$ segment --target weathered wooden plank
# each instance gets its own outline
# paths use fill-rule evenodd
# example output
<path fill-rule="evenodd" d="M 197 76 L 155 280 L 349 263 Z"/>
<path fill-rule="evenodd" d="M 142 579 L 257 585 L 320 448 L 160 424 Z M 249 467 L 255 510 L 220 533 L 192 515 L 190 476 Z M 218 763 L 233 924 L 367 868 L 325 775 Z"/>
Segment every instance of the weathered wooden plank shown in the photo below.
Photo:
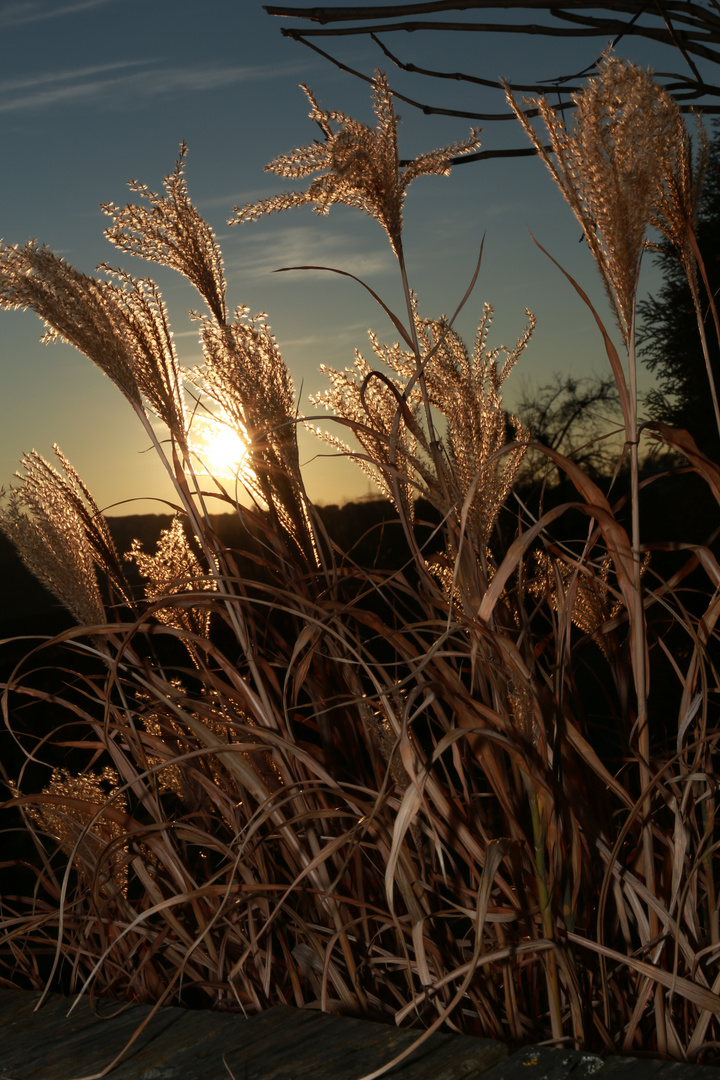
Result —
<path fill-rule="evenodd" d="M 0 1021 L 2 1025 L 2 1048 L 0 1054 L 0 1076 L 5 1080 L 58 1080 L 95 1073 L 109 1063 L 124 1047 L 151 1010 L 149 1006 L 131 1006 L 120 1012 L 116 1003 L 99 1002 L 97 1016 L 87 1000 L 82 1000 L 71 1015 L 67 1015 L 71 1001 L 52 995 L 37 1013 L 34 1009 L 40 994 L 24 994 L 11 1001 L 7 991 L 0 991 Z M 193 1013 L 178 1009 L 161 1009 L 150 1020 L 129 1053 L 130 1076 L 136 1080 L 142 1069 L 160 1059 L 165 1060 L 179 1047 L 198 1044 L 208 1039 L 222 1026 L 235 1027 L 236 1016 L 210 1013 Z"/>
<path fill-rule="evenodd" d="M 179 1009 L 165 1009 L 160 1011 L 180 1014 L 163 1034 L 150 1040 L 137 1048 L 133 1047 L 111 1073 L 112 1080 L 172 1080 L 182 1078 L 189 1080 L 229 1080 L 229 1075 L 222 1065 L 223 1053 L 236 1044 L 238 1029 L 248 1024 L 248 1020 L 234 1014 L 215 1014 L 208 1012 L 191 1012 Z"/>
<path fill-rule="evenodd" d="M 69 1080 L 98 1073 L 114 1059 L 144 1020 L 147 1025 L 110 1075 L 110 1080 L 255 1080 L 356 1080 L 384 1065 L 413 1044 L 420 1032 L 359 1019 L 324 1014 L 317 1011 L 275 1007 L 248 1019 L 236 1014 L 164 1008 L 151 1015 L 151 1007 L 81 1000 L 69 1017 L 70 1000 L 51 994 L 38 1012 L 33 1011 L 41 995 L 0 989 L 0 1080 Z M 508 1057 L 505 1045 L 487 1040 L 441 1033 L 435 1034 L 386 1075 L 389 1080 L 473 1080 L 483 1074 L 482 1080 L 720 1080 L 718 1069 L 615 1056 L 604 1059 L 590 1053 L 530 1046 Z"/>
<path fill-rule="evenodd" d="M 383 1065 L 412 1043 L 419 1033 L 367 1021 L 281 1007 L 277 1007 L 247 1019 L 234 1014 L 188 1011 L 175 1008 L 159 1009 L 111 1075 L 113 1080 L 230 1080 L 276 1080 L 321 1074 L 325 1080 L 353 1080 Z M 134 1005 L 120 1010 L 115 1003 L 97 1002 L 97 1014 L 84 998 L 69 1017 L 70 1001 L 52 994 L 38 1012 L 33 1011 L 40 995 L 0 990 L 0 1079 L 5 1080 L 59 1080 L 92 1075 L 110 1063 L 150 1013 L 150 1007 Z M 390 1080 L 458 1080 L 480 1074 L 507 1054 L 504 1045 L 486 1040 L 436 1033 L 390 1076 Z"/>
<path fill-rule="evenodd" d="M 271 1010 L 282 1027 L 258 1054 L 258 1045 L 240 1047 L 227 1056 L 227 1065 L 238 1080 L 285 1080 L 290 1074 L 297 1080 L 305 1076 L 321 1075 L 325 1080 L 354 1080 L 384 1065 L 410 1046 L 421 1033 L 358 1019 L 318 1014 L 311 1025 L 304 1019 L 302 1030 L 296 1027 L 295 1018 L 310 1015 L 289 1009 Z M 388 1073 L 389 1080 L 459 1080 L 470 1075 L 480 1075 L 507 1054 L 504 1045 L 487 1040 L 442 1034 L 432 1036 L 403 1063 Z"/>
<path fill-rule="evenodd" d="M 720 1074 L 717 1066 L 698 1066 L 675 1062 L 664 1062 L 657 1080 L 719 1080 Z M 632 1080 L 635 1080 L 634 1074 Z"/>
<path fill-rule="evenodd" d="M 490 1070 L 482 1080 L 571 1080 L 596 1080 L 603 1067 L 603 1059 L 595 1055 L 572 1050 L 563 1050 L 546 1047 L 529 1047 L 513 1054 L 504 1061 Z M 631 1080 L 629 1075 L 626 1080 Z"/>
<path fill-rule="evenodd" d="M 307 1016 L 291 1009 L 275 1008 L 247 1019 L 238 1015 L 217 1016 L 224 1022 L 220 1025 L 206 1024 L 207 1030 L 198 1035 L 184 1039 L 182 1043 L 160 1043 L 149 1045 L 122 1063 L 112 1074 L 112 1080 L 189 1080 L 230 1080 L 231 1075 L 223 1060 L 240 1053 L 241 1066 L 236 1080 L 246 1080 L 247 1072 L 244 1066 L 245 1054 L 254 1059 L 262 1059 L 267 1047 L 278 1043 L 281 1020 L 278 1014 L 290 1014 L 285 1019 L 285 1025 L 296 1031 L 303 1026 L 301 1018 Z M 192 1013 L 201 1022 L 219 1015 L 211 1013 Z M 312 1053 L 313 1041 L 305 1047 L 298 1053 Z"/>
<path fill-rule="evenodd" d="M 658 1059 L 611 1056 L 604 1059 L 596 1055 L 570 1050 L 563 1050 L 546 1047 L 529 1047 L 512 1055 L 484 1075 L 482 1080 L 720 1080 L 719 1068 L 712 1066 L 696 1066 L 672 1062 L 664 1062 Z"/>
<path fill-rule="evenodd" d="M 597 1075 L 604 1080 L 663 1080 L 659 1075 L 668 1064 L 658 1059 L 648 1058 L 639 1059 L 629 1057 L 611 1056 L 604 1060 L 603 1066 Z M 699 1073 L 694 1080 L 701 1080 Z"/>

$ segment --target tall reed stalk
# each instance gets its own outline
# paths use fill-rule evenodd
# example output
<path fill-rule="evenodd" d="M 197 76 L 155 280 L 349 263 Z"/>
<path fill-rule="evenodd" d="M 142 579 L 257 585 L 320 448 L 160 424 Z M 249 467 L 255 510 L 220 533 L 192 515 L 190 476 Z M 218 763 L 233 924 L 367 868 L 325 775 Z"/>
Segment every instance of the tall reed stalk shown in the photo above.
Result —
<path fill-rule="evenodd" d="M 640 514 L 640 467 L 635 315 L 641 261 L 649 225 L 661 225 L 677 242 L 699 312 L 692 225 L 696 192 L 693 185 L 689 139 L 676 102 L 654 82 L 651 73 L 607 54 L 587 88 L 574 96 L 576 110 L 571 132 L 544 98 L 526 102 L 540 114 L 550 139 L 551 151 L 542 142 L 508 89 L 508 100 L 581 225 L 615 315 L 627 355 L 627 379 L 612 352 L 608 352 L 624 412 L 626 442 L 630 457 L 632 549 L 633 553 L 631 622 L 633 641 L 633 667 L 637 706 L 636 727 L 640 783 L 647 796 L 642 804 L 645 821 L 643 841 L 645 879 L 651 896 L 655 894 L 655 847 L 651 823 L 652 807 L 651 731 L 648 713 L 649 669 L 643 593 L 643 556 Z M 657 938 L 660 926 L 652 903 L 648 911 L 651 938 Z M 705 341 L 703 345 L 719 426 L 720 417 Z M 661 997 L 656 994 L 658 1031 L 664 1031 Z"/>

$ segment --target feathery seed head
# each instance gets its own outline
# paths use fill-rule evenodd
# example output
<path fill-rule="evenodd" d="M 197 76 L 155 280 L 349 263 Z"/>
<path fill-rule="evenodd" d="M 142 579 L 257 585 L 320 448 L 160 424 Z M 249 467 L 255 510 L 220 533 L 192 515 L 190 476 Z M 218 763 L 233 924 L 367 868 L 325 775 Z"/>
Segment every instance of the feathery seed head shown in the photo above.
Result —
<path fill-rule="evenodd" d="M 126 593 L 116 554 L 105 521 L 75 472 L 63 456 L 55 450 L 67 475 L 67 480 L 35 451 L 22 457 L 25 475 L 17 473 L 22 485 L 10 488 L 6 505 L 0 511 L 0 529 L 14 545 L 26 566 L 60 601 L 83 626 L 101 625 L 107 622 L 94 565 L 99 564 L 113 583 Z"/>
<path fill-rule="evenodd" d="M 661 165 L 665 148 L 676 133 L 678 109 L 672 97 L 655 82 L 651 72 L 605 53 L 597 77 L 573 97 L 577 109 L 570 129 L 544 98 L 530 99 L 525 103 L 536 108 L 546 126 L 554 156 L 554 161 L 506 86 L 508 102 L 552 174 L 580 224 L 599 269 L 625 343 L 629 342 L 641 256 L 661 177 Z"/>
<path fill-rule="evenodd" d="M 110 378 L 136 410 L 141 409 L 143 397 L 181 442 L 185 437 L 186 427 L 179 369 L 165 308 L 157 288 L 151 281 L 137 280 L 122 272 L 101 267 L 119 278 L 119 284 L 81 273 L 49 250 L 31 241 L 21 248 L 17 246 L 0 246 L 0 307 L 32 309 L 46 324 L 45 343 L 60 339 L 75 346 Z"/>
<path fill-rule="evenodd" d="M 697 260 L 692 246 L 697 220 L 697 215 L 708 163 L 708 139 L 701 120 L 696 116 L 697 151 L 693 153 L 693 144 L 681 113 L 678 108 L 675 123 L 675 135 L 668 140 L 661 156 L 661 179 L 651 217 L 650 222 L 673 246 L 686 273 L 694 284 L 697 280 Z"/>
<path fill-rule="evenodd" d="M 104 892 L 117 890 L 124 894 L 127 886 L 127 845 L 121 841 L 125 834 L 121 824 L 100 810 L 111 801 L 116 811 L 126 812 L 126 801 L 123 794 L 117 794 L 119 786 L 117 773 L 107 765 L 99 775 L 91 772 L 74 775 L 64 768 L 54 769 L 50 782 L 37 799 L 37 805 L 28 806 L 28 815 L 45 831 L 56 838 L 62 850 L 69 856 L 75 849 L 76 869 L 86 880 L 93 881 L 97 876 Z"/>
<path fill-rule="evenodd" d="M 121 208 L 110 202 L 101 207 L 114 223 L 104 234 L 117 248 L 176 270 L 188 278 L 205 300 L 216 319 L 222 323 L 226 318 L 225 285 L 222 255 L 212 230 L 195 208 L 189 197 L 184 172 L 185 144 L 183 143 L 173 173 L 164 179 L 165 197 L 151 190 L 145 185 L 131 180 L 128 187 L 146 201 Z"/>
<path fill-rule="evenodd" d="M 527 346 L 536 321 L 528 311 L 528 325 L 514 349 L 486 349 L 492 309 L 486 304 L 472 356 L 446 319 L 421 319 L 413 297 L 416 333 L 422 357 L 433 356 L 424 369 L 430 404 L 446 417 L 444 448 L 448 465 L 441 482 L 434 464 L 428 434 L 422 423 L 422 400 L 417 382 L 409 392 L 405 389 L 417 370 L 416 355 L 397 344 L 383 345 L 371 331 L 370 341 L 378 362 L 394 376 L 389 378 L 357 352 L 354 367 L 341 372 L 324 366 L 320 369 L 330 378 L 331 388 L 310 399 L 343 417 L 366 453 L 357 463 L 375 479 L 380 476 L 382 486 L 393 500 L 399 490 L 403 511 L 408 513 L 415 494 L 419 493 L 447 514 L 447 492 L 457 510 L 468 502 L 468 524 L 477 545 L 486 544 L 526 451 L 529 434 L 516 419 L 507 415 L 502 404 L 502 385 Z M 320 433 L 325 439 L 347 452 L 347 448 L 332 435 Z M 501 454 L 512 435 L 519 445 Z"/>
<path fill-rule="evenodd" d="M 425 355 L 435 348 L 432 364 L 427 367 L 426 378 L 431 403 L 445 415 L 447 424 L 446 440 L 449 468 L 446 480 L 458 507 L 467 505 L 468 526 L 477 547 L 488 543 L 498 515 L 509 493 L 518 470 L 527 450 L 530 434 L 517 419 L 506 412 L 503 406 L 502 387 L 531 339 L 536 323 L 535 317 L 526 309 L 528 324 L 512 350 L 504 346 L 489 348 L 487 344 L 493 313 L 492 307 L 486 303 L 477 330 L 473 353 L 469 354 L 460 336 L 448 326 L 446 318 L 421 321 L 418 336 Z M 511 449 L 505 449 L 512 440 L 518 444 Z"/>
<path fill-rule="evenodd" d="M 295 394 L 292 381 L 275 338 L 262 316 L 249 317 L 249 309 L 239 307 L 231 324 L 219 326 L 210 319 L 202 320 L 201 333 L 205 365 L 189 373 L 203 398 L 218 407 L 219 415 L 247 440 L 243 481 L 257 499 L 276 515 L 284 528 L 299 541 L 308 525 L 298 451 Z"/>
<path fill-rule="evenodd" d="M 602 633 L 602 627 L 618 614 L 622 606 L 614 595 L 610 580 L 613 559 L 607 554 L 599 564 L 582 563 L 556 558 L 552 559 L 546 552 L 538 552 L 535 556 L 536 573 L 530 583 L 530 592 L 537 598 L 545 598 L 555 610 L 565 609 L 569 611 L 571 620 L 583 633 L 594 637 L 605 656 L 609 655 L 607 642 Z"/>
<path fill-rule="evenodd" d="M 373 79 L 373 107 L 378 123 L 374 129 L 340 112 L 322 110 L 308 87 L 301 85 L 311 104 L 310 118 L 319 125 L 325 137 L 324 142 L 316 142 L 275 159 L 265 169 L 281 176 L 299 178 L 320 172 L 305 191 L 287 193 L 236 209 L 230 225 L 254 220 L 265 214 L 313 203 L 317 213 L 326 214 L 333 203 L 357 207 L 378 221 L 385 230 L 395 253 L 399 253 L 402 233 L 402 210 L 407 187 L 418 175 L 448 175 L 453 157 L 473 152 L 480 145 L 479 132 L 474 129 L 466 140 L 415 158 L 408 166 L 400 168 L 397 140 L 398 117 L 394 109 L 392 95 L 385 75 L 377 70 Z"/>
<path fill-rule="evenodd" d="M 294 442 L 295 397 L 292 380 L 270 327 L 258 316 L 250 318 L 247 308 L 239 308 L 230 326 L 218 326 L 208 319 L 202 321 L 200 333 L 205 361 L 204 367 L 191 373 L 204 394 L 219 404 L 231 419 L 237 421 L 238 428 L 248 433 L 251 442 L 258 440 L 263 432 L 263 442 Z M 294 476 L 299 467 L 293 459 L 291 470 Z"/>
<path fill-rule="evenodd" d="M 118 303 L 117 293 L 110 284 L 79 272 L 50 250 L 32 241 L 23 246 L 0 246 L 0 307 L 31 309 L 43 320 L 47 328 L 45 343 L 58 338 L 78 348 L 110 378 L 134 406 L 140 406 L 141 397 L 134 371 L 134 359 L 127 341 L 125 314 Z"/>
<path fill-rule="evenodd" d="M 399 493 L 400 511 L 409 516 L 415 495 L 415 478 L 427 470 L 418 449 L 430 456 L 430 447 L 420 423 L 421 398 L 417 387 L 405 394 L 403 385 L 414 371 L 415 362 L 413 354 L 406 352 L 397 344 L 390 346 L 382 345 L 370 330 L 370 342 L 378 360 L 400 378 L 392 378 L 379 371 L 356 349 L 354 367 L 339 371 L 322 364 L 320 370 L 330 381 L 330 388 L 310 398 L 313 403 L 332 411 L 346 421 L 365 453 L 354 457 L 358 464 L 384 491 L 394 502 Z M 317 431 L 317 435 L 347 453 L 349 449 L 331 433 Z M 397 411 L 402 410 L 402 422 L 396 426 Z M 431 475 L 428 471 L 425 480 L 431 483 Z"/>
<path fill-rule="evenodd" d="M 150 555 L 143 551 L 141 541 L 133 540 L 130 553 L 126 554 L 126 559 L 135 561 L 141 574 L 146 580 L 145 592 L 149 601 L 156 603 L 166 597 L 179 598 L 182 594 L 216 590 L 215 580 L 204 574 L 196 556 L 189 544 L 180 517 L 175 517 L 169 529 L 161 530 L 155 554 Z M 155 616 L 164 624 L 208 637 L 210 613 L 208 609 L 191 606 L 181 605 L 176 602 L 155 610 Z"/>
<path fill-rule="evenodd" d="M 112 293 L 125 322 L 124 329 L 127 349 L 132 361 L 134 375 L 142 397 L 183 446 L 187 442 L 187 421 L 182 384 L 182 376 L 168 319 L 166 308 L 157 285 L 151 279 L 137 279 L 122 271 L 105 266 L 101 267 L 119 279 L 120 285 L 108 284 L 108 291 Z"/>
<path fill-rule="evenodd" d="M 535 697 L 533 693 L 532 685 L 515 670 L 511 670 L 508 691 L 508 702 L 514 726 L 526 740 L 537 744 L 539 736 L 539 731 L 535 715 Z"/>
<path fill-rule="evenodd" d="M 222 766 L 222 754 L 209 754 L 195 760 L 190 770 L 177 760 L 198 745 L 197 732 L 181 721 L 171 709 L 163 708 L 164 701 L 141 691 L 137 696 L 147 707 L 142 713 L 148 767 L 155 768 L 160 791 L 170 791 L 187 803 L 197 803 L 197 776 L 205 772 L 219 788 L 227 787 L 228 777 Z M 199 702 L 196 698 L 192 704 L 201 705 L 201 711 L 193 711 L 191 715 L 196 723 L 221 742 L 226 744 L 239 742 L 241 737 L 234 725 L 252 723 L 246 715 L 233 710 L 232 719 L 225 705 L 210 692 L 203 688 Z M 169 683 L 182 701 L 188 695 L 180 680 L 173 678 Z M 244 761 L 253 769 L 253 755 L 243 754 Z"/>

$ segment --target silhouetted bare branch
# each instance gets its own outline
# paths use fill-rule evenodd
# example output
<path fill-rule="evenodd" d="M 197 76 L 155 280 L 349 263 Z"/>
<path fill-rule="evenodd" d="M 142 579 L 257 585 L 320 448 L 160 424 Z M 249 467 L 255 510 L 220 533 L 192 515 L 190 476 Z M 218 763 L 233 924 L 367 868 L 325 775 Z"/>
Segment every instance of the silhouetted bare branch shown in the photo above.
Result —
<path fill-rule="evenodd" d="M 351 5 L 265 5 L 270 15 L 301 20 L 313 26 L 282 27 L 282 33 L 314 50 L 342 70 L 369 82 L 372 75 L 356 69 L 320 45 L 319 41 L 364 36 L 370 38 L 385 57 L 399 70 L 436 79 L 502 90 L 499 82 L 474 73 L 423 67 L 405 59 L 380 36 L 404 33 L 522 35 L 566 39 L 605 38 L 616 47 L 626 38 L 642 39 L 670 49 L 683 60 L 684 71 L 656 71 L 657 80 L 675 97 L 683 112 L 692 109 L 709 114 L 720 114 L 720 84 L 708 81 L 699 69 L 698 62 L 720 64 L 720 5 L 714 0 L 700 3 L 683 0 L 609 0 L 601 6 L 582 0 L 437 0 L 433 2 L 393 4 L 381 6 Z M 550 89 L 568 96 L 580 88 L 583 78 L 595 71 L 596 60 L 580 71 L 555 73 L 535 82 L 509 82 L 516 93 L 544 94 Z M 488 122 L 511 119 L 513 114 L 505 108 L 481 112 L 460 108 L 455 109 L 420 101 L 394 90 L 396 98 L 425 113 Z M 484 12 L 483 21 L 422 17 L 469 11 Z M 462 160 L 507 156 L 520 156 L 528 151 L 490 149 Z M 531 13 L 533 21 L 511 22 L 512 14 L 521 11 Z M 558 101 L 557 109 L 572 108 L 570 99 Z"/>

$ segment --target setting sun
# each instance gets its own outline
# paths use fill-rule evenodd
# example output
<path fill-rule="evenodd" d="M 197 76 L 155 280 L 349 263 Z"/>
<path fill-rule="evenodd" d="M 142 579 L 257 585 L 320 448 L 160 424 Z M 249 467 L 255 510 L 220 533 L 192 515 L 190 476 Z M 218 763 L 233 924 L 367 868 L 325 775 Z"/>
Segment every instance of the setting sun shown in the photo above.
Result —
<path fill-rule="evenodd" d="M 247 444 L 230 421 L 214 415 L 195 416 L 192 426 L 192 446 L 202 471 L 218 479 L 235 479 L 241 477 L 247 470 Z"/>

